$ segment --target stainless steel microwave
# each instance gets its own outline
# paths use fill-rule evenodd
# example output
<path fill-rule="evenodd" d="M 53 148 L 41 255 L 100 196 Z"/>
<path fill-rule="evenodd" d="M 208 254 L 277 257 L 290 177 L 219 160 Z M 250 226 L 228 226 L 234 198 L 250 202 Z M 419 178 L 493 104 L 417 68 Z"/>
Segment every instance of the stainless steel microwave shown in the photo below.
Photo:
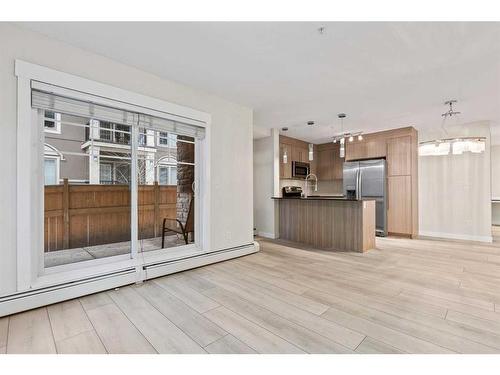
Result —
<path fill-rule="evenodd" d="M 310 172 L 310 164 L 308 163 L 302 162 L 292 161 L 292 177 L 299 178 L 306 178 L 306 177 Z"/>

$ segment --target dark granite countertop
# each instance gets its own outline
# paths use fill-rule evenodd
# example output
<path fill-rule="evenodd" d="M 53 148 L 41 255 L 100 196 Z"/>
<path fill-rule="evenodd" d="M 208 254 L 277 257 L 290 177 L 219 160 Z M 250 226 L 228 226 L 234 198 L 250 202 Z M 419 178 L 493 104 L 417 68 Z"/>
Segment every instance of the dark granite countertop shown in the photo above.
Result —
<path fill-rule="evenodd" d="M 284 200 L 333 200 L 354 201 L 358 201 L 373 200 L 375 199 L 355 199 L 347 198 L 343 196 L 308 196 L 307 198 L 305 197 L 271 197 L 271 199 Z"/>

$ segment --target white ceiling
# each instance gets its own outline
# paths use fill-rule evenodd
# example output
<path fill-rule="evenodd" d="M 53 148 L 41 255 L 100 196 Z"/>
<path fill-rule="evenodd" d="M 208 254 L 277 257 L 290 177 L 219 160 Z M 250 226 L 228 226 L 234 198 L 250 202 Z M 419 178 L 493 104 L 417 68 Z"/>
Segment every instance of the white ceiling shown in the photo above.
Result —
<path fill-rule="evenodd" d="M 197 23 L 122 23 L 23 23 L 19 25 L 152 73 L 200 89 L 253 108 L 256 136 L 267 134 L 266 129 L 286 126 L 291 129 L 286 134 L 312 142 L 327 142 L 333 133 L 340 131 L 336 114 L 346 112 L 345 129 L 370 131 L 412 125 L 420 129 L 440 126 L 444 100 L 452 98 L 459 100 L 456 109 L 462 112 L 460 122 L 490 120 L 497 128 L 500 137 L 500 23 L 391 23 L 345 22 Z M 317 124 L 310 128 L 304 123 L 313 119 Z M 317 30 L 321 25 L 326 28 L 322 36 Z"/>

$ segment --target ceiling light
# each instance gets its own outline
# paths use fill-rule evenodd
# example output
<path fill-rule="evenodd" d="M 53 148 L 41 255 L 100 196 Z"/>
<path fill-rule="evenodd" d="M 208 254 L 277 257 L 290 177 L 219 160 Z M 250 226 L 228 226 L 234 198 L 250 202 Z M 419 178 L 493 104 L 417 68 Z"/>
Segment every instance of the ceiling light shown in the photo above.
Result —
<path fill-rule="evenodd" d="M 450 154 L 450 150 L 452 155 L 461 155 L 468 152 L 473 153 L 481 153 L 485 151 L 485 137 L 465 137 L 461 138 L 445 139 L 434 141 L 421 142 L 419 145 L 419 156 L 445 156 Z"/>
<path fill-rule="evenodd" d="M 438 139 L 422 142 L 419 143 L 419 156 L 445 156 L 450 154 L 450 150 L 452 155 L 461 155 L 468 152 L 473 153 L 481 153 L 485 151 L 485 137 L 457 137 L 451 138 Z M 460 114 L 462 112 L 456 111 L 455 112 L 452 105 L 458 101 L 453 99 L 445 102 L 444 104 L 450 108 L 446 112 L 442 114 L 443 119 L 441 126 L 443 132 L 446 136 L 448 133 L 445 124 L 447 119 Z"/>
<path fill-rule="evenodd" d="M 339 133 L 333 137 L 333 143 L 337 143 L 339 140 L 342 148 L 345 142 L 345 139 L 348 139 L 349 143 L 354 141 L 354 137 L 357 137 L 358 141 L 362 141 L 363 139 L 362 132 L 345 132 L 344 129 L 343 124 L 343 120 L 346 116 L 346 114 L 344 113 L 340 113 L 339 112 L 338 117 L 340 120 L 340 124 L 341 132 Z"/>
<path fill-rule="evenodd" d="M 346 139 L 342 138 L 340 140 L 340 147 L 339 154 L 340 158 L 344 158 L 345 156 L 345 140 Z"/>
<path fill-rule="evenodd" d="M 307 125 L 311 126 L 315 124 L 315 122 L 313 121 L 309 121 L 308 120 Z"/>
<path fill-rule="evenodd" d="M 285 132 L 288 131 L 288 127 L 283 127 L 281 130 Z"/>
<path fill-rule="evenodd" d="M 460 114 L 462 112 L 457 111 L 453 111 L 453 104 L 458 102 L 456 101 L 458 100 L 452 99 L 451 100 L 445 101 L 444 104 L 449 106 L 449 110 L 441 115 L 444 117 L 451 117 L 451 116 Z"/>

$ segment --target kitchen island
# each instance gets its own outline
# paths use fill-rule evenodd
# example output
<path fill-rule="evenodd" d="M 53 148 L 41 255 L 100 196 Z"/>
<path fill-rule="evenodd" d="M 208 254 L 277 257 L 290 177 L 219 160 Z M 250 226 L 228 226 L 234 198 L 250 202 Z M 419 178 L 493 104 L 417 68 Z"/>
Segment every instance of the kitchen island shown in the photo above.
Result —
<path fill-rule="evenodd" d="M 306 198 L 272 197 L 279 203 L 279 227 L 280 239 L 291 241 L 321 249 L 362 252 L 375 248 L 375 200 L 363 200 L 349 199 L 342 197 L 317 197 L 311 196 Z"/>

